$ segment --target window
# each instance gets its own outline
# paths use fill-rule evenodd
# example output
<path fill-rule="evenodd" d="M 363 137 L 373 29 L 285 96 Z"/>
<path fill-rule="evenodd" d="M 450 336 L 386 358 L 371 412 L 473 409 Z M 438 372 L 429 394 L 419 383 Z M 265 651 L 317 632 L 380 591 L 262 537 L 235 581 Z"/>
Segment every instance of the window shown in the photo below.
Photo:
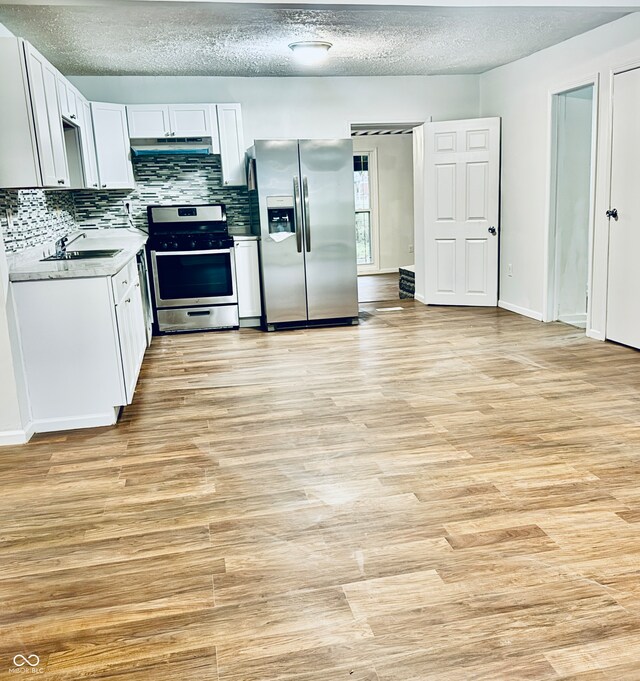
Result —
<path fill-rule="evenodd" d="M 356 153 L 354 157 L 354 180 L 355 202 L 355 218 L 357 261 L 358 266 L 365 265 L 374 265 L 375 261 L 373 249 L 372 220 L 372 207 L 370 177 L 370 162 L 369 153 Z"/>

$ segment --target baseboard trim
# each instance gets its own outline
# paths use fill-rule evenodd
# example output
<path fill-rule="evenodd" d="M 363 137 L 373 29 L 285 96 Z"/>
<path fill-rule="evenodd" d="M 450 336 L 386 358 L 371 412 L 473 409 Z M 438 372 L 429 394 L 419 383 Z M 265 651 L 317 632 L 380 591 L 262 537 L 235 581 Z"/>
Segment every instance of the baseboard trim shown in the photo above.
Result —
<path fill-rule="evenodd" d="M 400 268 L 386 268 L 368 271 L 358 271 L 358 276 L 372 276 L 385 274 L 398 273 Z"/>
<path fill-rule="evenodd" d="M 604 333 L 594 329 L 591 329 L 587 328 L 586 332 L 586 336 L 592 339 L 594 339 L 600 341 L 605 341 L 606 337 Z"/>
<path fill-rule="evenodd" d="M 414 299 L 421 303 L 426 305 L 425 298 L 423 295 L 417 293 L 415 294 L 414 295 Z"/>
<path fill-rule="evenodd" d="M 498 307 L 530 318 L 541 322 L 543 321 L 543 317 L 541 313 L 519 306 L 509 303 L 505 301 L 499 300 L 498 303 Z"/>
<path fill-rule="evenodd" d="M 586 329 L 587 321 L 587 313 L 577 313 L 579 314 L 567 315 L 563 315 L 558 318 L 558 321 L 564 323 Z"/>
<path fill-rule="evenodd" d="M 33 421 L 34 432 L 38 433 L 62 431 L 113 425 L 117 422 L 118 414 L 118 409 L 114 408 L 106 412 L 97 414 L 67 418 L 37 419 Z"/>
<path fill-rule="evenodd" d="M 35 431 L 32 423 L 29 423 L 24 429 L 20 430 L 0 431 L 0 446 L 21 445 L 26 444 L 32 437 Z"/>

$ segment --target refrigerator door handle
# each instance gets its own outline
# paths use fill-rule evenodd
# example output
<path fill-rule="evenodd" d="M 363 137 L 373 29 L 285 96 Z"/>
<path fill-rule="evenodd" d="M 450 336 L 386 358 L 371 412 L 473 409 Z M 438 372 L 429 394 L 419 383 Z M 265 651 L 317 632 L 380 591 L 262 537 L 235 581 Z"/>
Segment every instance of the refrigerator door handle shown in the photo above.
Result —
<path fill-rule="evenodd" d="M 309 201 L 308 182 L 307 177 L 303 176 L 303 192 L 304 212 L 305 234 L 306 251 L 311 253 L 311 242 L 310 219 Z"/>
<path fill-rule="evenodd" d="M 294 201 L 294 218 L 296 237 L 297 252 L 302 254 L 302 223 L 301 219 L 302 209 L 300 195 L 299 177 L 293 177 Z"/>

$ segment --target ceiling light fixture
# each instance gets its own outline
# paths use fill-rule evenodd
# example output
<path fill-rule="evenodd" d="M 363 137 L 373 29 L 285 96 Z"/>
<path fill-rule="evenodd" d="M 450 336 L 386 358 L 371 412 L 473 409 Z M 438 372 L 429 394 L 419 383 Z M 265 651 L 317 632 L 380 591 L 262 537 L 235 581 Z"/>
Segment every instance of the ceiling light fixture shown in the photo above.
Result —
<path fill-rule="evenodd" d="M 289 44 L 289 48 L 293 51 L 294 56 L 298 62 L 306 66 L 315 66 L 320 64 L 327 58 L 329 50 L 333 44 L 325 41 L 301 41 Z"/>

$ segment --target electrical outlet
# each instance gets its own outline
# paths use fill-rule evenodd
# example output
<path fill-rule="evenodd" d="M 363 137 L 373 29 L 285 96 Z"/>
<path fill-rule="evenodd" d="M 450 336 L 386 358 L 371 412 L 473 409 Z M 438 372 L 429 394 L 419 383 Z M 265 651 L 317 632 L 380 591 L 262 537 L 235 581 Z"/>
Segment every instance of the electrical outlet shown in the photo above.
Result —
<path fill-rule="evenodd" d="M 414 245 L 412 244 L 410 245 L 409 246 L 409 253 L 412 254 L 414 253 Z"/>
<path fill-rule="evenodd" d="M 127 199 L 122 200 L 123 209 L 125 214 L 130 216 L 131 214 L 131 200 Z"/>
<path fill-rule="evenodd" d="M 510 262 L 508 265 L 507 275 L 508 277 L 512 277 L 513 275 L 513 266 Z"/>

